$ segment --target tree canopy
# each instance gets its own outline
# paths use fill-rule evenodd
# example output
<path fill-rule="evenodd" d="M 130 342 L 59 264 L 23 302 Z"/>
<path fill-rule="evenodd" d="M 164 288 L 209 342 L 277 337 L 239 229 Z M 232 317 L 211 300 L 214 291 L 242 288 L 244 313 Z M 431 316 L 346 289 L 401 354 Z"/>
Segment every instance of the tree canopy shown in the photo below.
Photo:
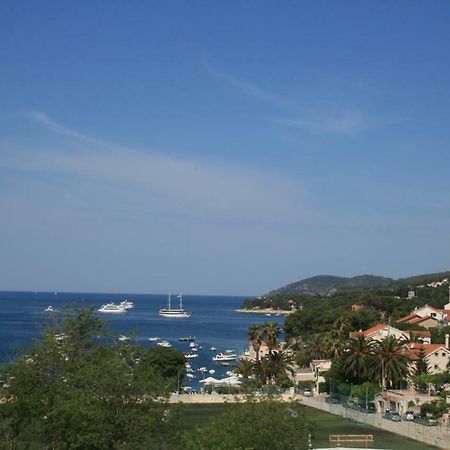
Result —
<path fill-rule="evenodd" d="M 174 377 L 184 371 L 184 358 L 180 351 L 145 350 L 139 346 L 124 344 L 114 345 L 102 321 L 94 316 L 92 310 L 80 309 L 67 314 L 61 323 L 46 330 L 43 338 L 39 339 L 14 362 L 0 369 L 0 420 L 3 445 L 14 450 L 19 443 L 39 442 L 47 448 L 58 449 L 119 449 L 136 448 L 143 442 L 161 443 L 169 433 L 170 413 L 167 402 L 168 396 L 174 385 Z"/>

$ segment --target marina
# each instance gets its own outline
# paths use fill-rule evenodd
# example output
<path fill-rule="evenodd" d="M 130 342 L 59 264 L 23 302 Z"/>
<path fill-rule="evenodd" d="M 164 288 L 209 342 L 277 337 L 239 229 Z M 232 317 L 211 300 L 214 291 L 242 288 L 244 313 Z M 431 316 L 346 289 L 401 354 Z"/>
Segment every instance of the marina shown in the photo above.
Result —
<path fill-rule="evenodd" d="M 199 381 L 204 374 L 197 369 L 204 367 L 218 379 L 226 377 L 226 371 L 231 370 L 236 360 L 213 362 L 213 356 L 233 349 L 238 357 L 248 346 L 247 334 L 250 326 L 256 323 L 263 323 L 266 319 L 263 315 L 239 313 L 235 311 L 242 303 L 244 297 L 182 295 L 192 314 L 189 320 L 175 320 L 159 315 L 160 306 L 167 304 L 167 295 L 139 295 L 126 293 L 116 294 L 66 293 L 59 291 L 56 297 L 53 292 L 0 292 L 0 306 L 2 310 L 0 321 L 0 363 L 5 363 L 14 357 L 13 348 L 19 348 L 32 344 L 33 338 L 39 336 L 44 325 L 53 323 L 51 317 L 59 312 L 44 312 L 50 304 L 54 311 L 63 311 L 66 305 L 78 305 L 84 307 L 93 307 L 96 315 L 104 320 L 118 337 L 122 336 L 131 338 L 119 341 L 121 346 L 130 342 L 154 349 L 160 341 L 166 341 L 174 348 L 184 353 L 195 374 L 202 375 L 184 382 L 193 391 L 201 389 Z M 114 303 L 117 307 L 125 299 L 133 302 L 134 308 L 127 309 L 120 313 L 105 313 L 97 311 L 103 305 Z M 283 326 L 283 317 L 271 317 L 276 320 Z M 192 351 L 191 343 L 195 345 L 196 351 Z"/>

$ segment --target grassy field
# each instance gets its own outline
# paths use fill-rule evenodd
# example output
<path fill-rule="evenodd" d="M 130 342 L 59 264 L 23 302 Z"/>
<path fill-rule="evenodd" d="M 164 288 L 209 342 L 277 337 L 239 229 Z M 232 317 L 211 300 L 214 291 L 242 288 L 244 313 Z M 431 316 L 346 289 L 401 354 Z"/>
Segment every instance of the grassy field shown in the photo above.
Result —
<path fill-rule="evenodd" d="M 388 432 L 382 430 L 371 426 L 351 422 L 342 417 L 304 406 L 306 415 L 313 423 L 313 438 L 312 440 L 313 448 L 324 448 L 330 446 L 328 440 L 330 434 L 374 434 L 374 448 L 382 448 L 396 450 L 437 450 L 435 447 Z M 194 404 L 184 405 L 181 422 L 184 429 L 192 429 L 207 424 L 210 418 L 220 415 L 227 406 L 222 404 L 206 404 L 202 405 Z"/>

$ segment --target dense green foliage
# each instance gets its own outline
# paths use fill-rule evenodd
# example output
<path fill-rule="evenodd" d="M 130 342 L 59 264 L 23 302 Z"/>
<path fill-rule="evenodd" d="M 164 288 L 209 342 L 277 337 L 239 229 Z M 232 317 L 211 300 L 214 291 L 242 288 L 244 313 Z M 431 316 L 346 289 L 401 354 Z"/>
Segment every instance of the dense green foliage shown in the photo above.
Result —
<path fill-rule="evenodd" d="M 306 418 L 300 405 L 296 402 L 284 403 L 274 398 L 258 399 L 249 398 L 244 402 L 227 406 L 223 414 L 219 417 L 212 419 L 208 425 L 196 429 L 195 433 L 186 432 L 183 437 L 184 448 L 194 450 L 272 450 L 296 449 L 300 450 L 308 448 L 308 436 L 310 429 L 310 425 Z"/>
<path fill-rule="evenodd" d="M 310 294 L 329 295 L 341 290 L 368 289 L 376 287 L 391 286 L 394 281 L 394 279 L 371 275 L 364 275 L 348 278 L 329 275 L 319 275 L 296 282 L 270 292 L 269 295 L 275 295 L 279 294 L 283 295 L 298 294 Z"/>
<path fill-rule="evenodd" d="M 395 280 L 391 278 L 371 275 L 364 275 L 352 277 L 341 277 L 329 275 L 319 275 L 296 282 L 290 284 L 270 292 L 267 296 L 282 295 L 305 294 L 331 295 L 337 292 L 341 291 L 364 290 L 376 288 L 391 288 L 395 289 L 405 286 L 416 286 L 450 277 L 450 272 L 442 272 L 438 273 L 434 273 L 414 276 Z"/>
<path fill-rule="evenodd" d="M 185 359 L 175 351 L 145 350 L 141 347 L 127 344 L 114 345 L 102 321 L 94 317 L 91 310 L 82 309 L 66 316 L 63 322 L 47 330 L 44 337 L 38 341 L 13 363 L 1 368 L 0 376 L 0 425 L 2 446 L 12 449 L 26 447 L 27 442 L 39 442 L 44 448 L 61 449 L 117 449 L 136 448 L 143 442 L 150 443 L 155 448 L 161 448 L 170 434 L 171 411 L 168 407 L 167 397 L 176 382 L 174 374 L 183 373 Z M 171 363 L 171 371 L 161 370 L 161 365 Z"/>

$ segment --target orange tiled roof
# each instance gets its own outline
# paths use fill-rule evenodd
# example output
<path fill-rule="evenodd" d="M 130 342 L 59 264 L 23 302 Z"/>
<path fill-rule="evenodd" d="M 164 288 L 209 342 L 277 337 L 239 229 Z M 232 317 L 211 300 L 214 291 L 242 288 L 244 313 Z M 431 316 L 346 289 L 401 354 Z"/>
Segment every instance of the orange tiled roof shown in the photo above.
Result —
<path fill-rule="evenodd" d="M 388 326 L 388 325 L 381 323 L 379 323 L 364 331 L 363 334 L 364 336 L 368 336 L 377 332 L 383 329 Z"/>
<path fill-rule="evenodd" d="M 431 316 L 425 316 L 423 317 L 418 317 L 415 319 L 409 321 L 410 324 L 419 324 L 424 321 L 429 319 L 437 321 L 439 320 Z"/>
<path fill-rule="evenodd" d="M 409 352 L 414 352 L 412 353 L 418 354 L 422 351 L 427 355 L 433 353 L 438 350 L 443 349 L 447 351 L 450 351 L 449 349 L 446 349 L 444 344 L 430 344 L 416 343 L 412 343 L 407 345 L 408 349 L 405 352 L 405 354 Z"/>
<path fill-rule="evenodd" d="M 410 321 L 410 320 L 418 317 L 420 317 L 416 315 L 418 314 L 412 313 L 408 315 L 401 318 L 396 321 L 396 323 L 401 323 Z"/>
<path fill-rule="evenodd" d="M 411 335 L 427 337 L 431 337 L 431 332 L 428 330 L 409 330 L 409 332 Z"/>

